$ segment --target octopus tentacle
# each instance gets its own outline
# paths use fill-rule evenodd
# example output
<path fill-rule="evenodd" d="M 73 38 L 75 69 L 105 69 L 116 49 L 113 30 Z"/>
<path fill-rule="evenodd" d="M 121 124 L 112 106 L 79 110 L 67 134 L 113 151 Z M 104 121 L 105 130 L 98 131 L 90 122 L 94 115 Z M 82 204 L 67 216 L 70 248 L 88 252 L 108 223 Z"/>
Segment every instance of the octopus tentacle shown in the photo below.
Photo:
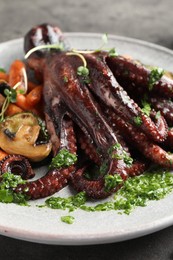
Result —
<path fill-rule="evenodd" d="M 153 107 L 163 115 L 166 120 L 168 124 L 168 125 L 173 126 L 173 102 L 170 100 L 164 98 L 158 97 L 157 98 L 151 97 L 150 100 L 149 100 Z"/>
<path fill-rule="evenodd" d="M 55 169 L 57 168 L 48 171 L 46 175 L 34 181 L 19 185 L 18 186 L 15 190 L 15 192 L 20 193 L 18 192 L 24 193 L 31 199 L 36 199 L 45 197 L 53 194 L 61 189 L 67 184 L 69 177 L 70 173 L 71 173 L 75 170 L 75 166 L 71 164 L 71 166 L 65 168 Z M 74 134 L 73 125 L 71 120 L 65 120 L 64 118 L 63 123 L 63 132 L 65 129 L 65 136 L 63 133 L 63 138 L 65 139 L 60 142 L 63 145 L 59 148 L 62 149 L 65 147 L 67 147 L 71 153 L 75 154 L 77 149 L 76 146 L 76 140 Z M 62 135 L 61 138 L 62 140 Z"/>
<path fill-rule="evenodd" d="M 107 57 L 106 60 L 107 63 L 113 73 L 122 86 L 129 84 L 133 85 L 134 89 L 138 89 L 142 93 L 146 92 L 155 93 L 164 97 L 171 98 L 173 97 L 173 80 L 165 76 L 162 76 L 161 79 L 156 82 L 152 85 L 152 89 L 150 89 L 150 80 L 151 70 L 150 70 L 138 62 L 135 61 L 121 56 L 116 56 L 118 57 Z"/>
<path fill-rule="evenodd" d="M 91 198 L 98 199 L 105 198 L 111 195 L 113 191 L 109 192 L 107 192 L 105 191 L 104 178 L 100 178 L 99 180 L 87 180 L 84 174 L 86 167 L 84 167 L 78 170 L 72 175 L 70 180 L 73 187 L 77 192 L 84 191 L 86 192 L 87 196 Z M 114 192 L 118 189 L 118 185 L 114 190 Z"/>
<path fill-rule="evenodd" d="M 23 156 L 19 155 L 7 155 L 0 163 L 0 172 L 1 176 L 2 174 L 7 172 L 12 173 L 18 175 L 19 175 L 25 180 L 32 178 L 36 175 L 35 174 L 28 160 L 28 159 Z"/>
<path fill-rule="evenodd" d="M 75 114 L 86 128 L 99 149 L 104 153 L 109 147 L 117 142 L 116 136 L 114 134 L 112 130 L 101 115 L 101 111 L 90 93 L 85 85 L 80 82 L 77 76 L 77 71 L 74 67 L 74 63 L 76 63 L 76 60 L 71 57 L 64 55 L 58 55 L 57 59 L 57 63 L 53 58 L 49 67 L 49 74 L 51 71 L 52 78 L 52 82 L 54 85 L 53 91 L 57 92 L 57 91 L 70 110 L 72 114 Z M 64 81 L 64 77 L 68 78 L 67 82 Z M 52 64 L 57 64 L 52 69 Z M 79 58 L 79 63 L 81 66 L 81 62 Z M 78 62 L 76 66 L 78 68 Z M 65 66 L 64 64 L 69 64 Z M 76 107 L 76 103 L 78 104 Z"/>
<path fill-rule="evenodd" d="M 173 151 L 173 128 L 172 128 L 168 131 L 168 135 L 166 139 L 163 144 L 163 145 L 167 147 L 172 151 Z"/>
<path fill-rule="evenodd" d="M 151 118 L 144 114 L 138 105 L 129 97 L 127 93 L 118 83 L 113 75 L 113 74 L 106 64 L 101 59 L 96 56 L 87 54 L 85 57 L 87 61 L 88 65 L 90 69 L 90 75 L 91 83 L 87 86 L 101 99 L 103 103 L 110 107 L 112 107 L 117 114 L 134 125 L 136 125 L 135 118 L 140 117 L 141 122 L 138 126 L 138 128 L 145 132 L 149 137 L 158 142 L 164 141 L 167 135 L 167 125 L 164 119 L 161 116 L 159 123 L 159 128 L 151 119 Z"/>
<path fill-rule="evenodd" d="M 163 149 L 155 143 L 150 140 L 146 135 L 130 124 L 124 121 L 123 119 L 112 113 L 111 114 L 109 109 L 109 112 L 107 111 L 109 115 L 110 120 L 115 123 L 118 128 L 122 133 L 125 139 L 134 146 L 143 154 L 145 155 L 145 157 L 157 164 L 164 167 L 173 168 L 173 154 L 168 153 Z"/>
<path fill-rule="evenodd" d="M 101 159 L 100 156 L 97 151 L 96 147 L 93 142 L 90 141 L 92 140 L 81 131 L 79 132 L 78 130 L 78 141 L 82 150 L 84 150 L 86 155 L 89 156 L 89 157 L 92 161 L 98 165 L 102 164 L 101 163 Z"/>
<path fill-rule="evenodd" d="M 72 174 L 70 180 L 74 189 L 78 192 L 83 191 L 85 191 L 87 196 L 94 199 L 101 199 L 105 198 L 109 196 L 113 193 L 115 192 L 122 187 L 123 183 L 120 184 L 113 188 L 112 190 L 108 191 L 105 190 L 105 182 L 104 177 L 100 177 L 99 179 L 94 180 L 90 180 L 85 177 L 85 173 L 86 167 L 84 167 L 74 172 L 76 173 Z M 130 177 L 136 176 L 141 174 L 145 171 L 146 167 L 146 164 L 138 161 L 139 162 L 135 162 L 131 167 L 127 169 L 128 175 Z M 126 179 L 125 177 L 124 181 Z"/>

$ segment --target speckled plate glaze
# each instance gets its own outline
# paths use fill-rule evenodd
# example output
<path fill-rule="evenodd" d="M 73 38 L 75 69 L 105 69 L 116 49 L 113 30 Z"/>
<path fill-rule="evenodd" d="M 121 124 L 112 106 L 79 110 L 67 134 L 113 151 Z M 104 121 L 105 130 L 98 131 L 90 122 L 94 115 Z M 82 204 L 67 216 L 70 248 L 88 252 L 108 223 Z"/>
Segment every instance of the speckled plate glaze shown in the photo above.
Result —
<path fill-rule="evenodd" d="M 160 230 L 173 224 L 173 193 L 159 201 L 150 202 L 147 207 L 138 207 L 129 215 L 121 215 L 114 211 L 104 212 L 87 212 L 80 210 L 71 213 L 75 218 L 75 222 L 71 225 L 61 222 L 59 217 L 70 214 L 66 211 L 37 207 L 38 204 L 43 204 L 44 199 L 32 202 L 30 207 L 25 207 L 12 204 L 4 204 L 0 203 L 0 234 L 7 236 L 24 240 L 47 244 L 68 245 L 76 245 L 97 244 L 121 241 L 138 237 Z M 134 39 L 110 35 L 108 47 L 116 47 L 119 54 L 128 54 L 142 61 L 143 63 L 158 66 L 168 70 L 173 71 L 173 52 L 168 49 L 149 43 Z M 11 62 L 17 58 L 23 58 L 23 39 L 18 39 L 0 44 L 0 67 L 8 68 Z M 101 35 L 88 33 L 67 33 L 66 35 L 72 47 L 82 49 L 94 49 L 99 47 L 101 43 Z M 68 186 L 55 195 L 62 196 L 68 196 L 73 193 Z M 38 176 L 46 172 L 45 168 L 38 169 Z"/>

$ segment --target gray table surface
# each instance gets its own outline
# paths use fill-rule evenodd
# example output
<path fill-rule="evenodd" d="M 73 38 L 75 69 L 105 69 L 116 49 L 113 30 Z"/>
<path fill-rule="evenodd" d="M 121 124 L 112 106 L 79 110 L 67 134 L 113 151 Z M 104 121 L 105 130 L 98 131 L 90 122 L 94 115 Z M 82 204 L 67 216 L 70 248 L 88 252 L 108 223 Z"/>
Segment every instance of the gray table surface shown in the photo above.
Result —
<path fill-rule="evenodd" d="M 0 42 L 21 37 L 34 25 L 44 22 L 50 22 L 59 25 L 63 31 L 70 32 L 93 32 L 108 33 L 132 37 L 156 43 L 165 46 L 169 48 L 173 48 L 173 29 L 172 31 L 173 17 L 172 13 L 173 7 L 173 0 L 123 0 L 119 1 L 113 0 L 94 0 L 96 1 L 74 0 L 37 0 L 33 1 L 17 0 L 13 1 L 9 0 L 0 0 Z M 173 259 L 173 226 L 147 236 L 123 242 L 102 245 L 82 246 L 57 246 L 37 244 L 1 236 L 0 237 L 0 259 L 7 260 L 11 260 L 15 259 L 20 260 L 35 259 L 42 260 L 47 259 L 76 260 L 80 259 L 99 260 L 107 259 L 111 260 L 116 259 L 143 260 L 147 259 L 158 260 Z"/>

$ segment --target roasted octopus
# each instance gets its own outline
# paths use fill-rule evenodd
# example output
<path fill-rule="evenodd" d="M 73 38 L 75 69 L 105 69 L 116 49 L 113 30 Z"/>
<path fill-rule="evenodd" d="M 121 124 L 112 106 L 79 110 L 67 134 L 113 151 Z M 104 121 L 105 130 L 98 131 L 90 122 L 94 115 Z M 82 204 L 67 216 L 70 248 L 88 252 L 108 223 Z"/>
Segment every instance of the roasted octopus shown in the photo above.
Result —
<path fill-rule="evenodd" d="M 127 178 L 141 174 L 153 163 L 166 168 L 173 169 L 173 156 L 170 152 L 173 144 L 173 113 L 173 105 L 172 101 L 173 93 L 173 80 L 165 76 L 161 76 L 151 87 L 150 80 L 151 71 L 140 63 L 119 55 L 113 58 L 107 51 L 97 51 L 73 52 L 61 31 L 58 27 L 48 24 L 42 24 L 33 28 L 25 35 L 24 44 L 25 53 L 40 45 L 61 45 L 62 49 L 41 49 L 32 53 L 26 61 L 28 67 L 33 70 L 37 78 L 42 79 L 44 84 L 43 91 L 45 121 L 52 145 L 52 152 L 53 158 L 64 148 L 73 154 L 77 154 L 78 162 L 68 167 L 50 169 L 44 177 L 18 186 L 14 192 L 24 192 L 32 199 L 42 198 L 51 195 L 63 188 L 68 182 L 77 192 L 85 191 L 88 197 L 96 199 L 106 198 L 122 186 Z M 109 190 L 105 190 L 105 176 L 115 176 L 119 176 L 123 180 Z M 0 164 L 1 174 L 6 171 L 6 165 L 14 165 L 17 155 L 6 157 Z M 141 99 L 145 96 L 152 109 L 148 114 L 144 113 L 141 104 Z M 81 52 L 87 64 L 88 75 L 78 74 L 78 69 L 83 66 L 83 61 L 80 56 Z M 26 167 L 29 172 L 24 176 L 32 177 L 32 171 L 30 167 Z M 96 164 L 99 175 L 93 174 Z M 89 179 L 86 173 L 91 173 Z M 135 122 L 138 117 L 139 123 Z"/>

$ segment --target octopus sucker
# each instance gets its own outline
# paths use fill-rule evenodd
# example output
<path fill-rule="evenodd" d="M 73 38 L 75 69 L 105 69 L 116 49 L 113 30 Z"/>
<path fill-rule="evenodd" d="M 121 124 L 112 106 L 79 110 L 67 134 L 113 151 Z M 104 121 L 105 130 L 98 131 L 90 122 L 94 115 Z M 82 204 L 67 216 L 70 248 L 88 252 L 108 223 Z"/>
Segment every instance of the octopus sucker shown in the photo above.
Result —
<path fill-rule="evenodd" d="M 162 167 L 173 169 L 173 155 L 169 153 L 173 144 L 173 130 L 168 128 L 173 126 L 172 100 L 173 94 L 173 81 L 161 73 L 157 75 L 157 80 L 151 78 L 153 71 L 147 68 L 140 63 L 122 56 L 110 57 L 109 52 L 101 50 L 93 51 L 75 50 L 69 47 L 68 43 L 60 29 L 56 25 L 42 24 L 33 28 L 25 35 L 24 48 L 26 53 L 31 52 L 26 61 L 28 68 L 33 70 L 36 76 L 43 81 L 43 89 L 44 111 L 46 125 L 52 146 L 52 155 L 53 159 L 64 150 L 76 156 L 77 160 L 70 165 L 50 168 L 46 174 L 41 178 L 21 184 L 14 191 L 18 193 L 25 193 L 31 199 L 43 198 L 53 194 L 69 184 L 78 192 L 85 191 L 88 197 L 96 199 L 106 198 L 119 189 L 128 178 L 144 173 L 148 167 L 154 163 Z M 117 182 L 108 190 L 106 186 L 106 179 L 119 178 Z M 148 111 L 144 110 L 143 103 L 148 103 Z M 42 46 L 39 50 L 31 51 L 36 47 Z M 13 161 L 15 157 L 11 157 L 6 159 Z M 93 177 L 91 171 L 96 172 Z M 50 46 L 47 50 L 46 45 Z"/>
<path fill-rule="evenodd" d="M 17 174 L 15 175 L 19 175 L 25 180 L 33 178 L 35 175 L 35 174 L 28 159 L 23 156 L 19 155 L 7 155 L 0 163 L 0 172 L 1 176 L 2 174 L 7 172 Z"/>

